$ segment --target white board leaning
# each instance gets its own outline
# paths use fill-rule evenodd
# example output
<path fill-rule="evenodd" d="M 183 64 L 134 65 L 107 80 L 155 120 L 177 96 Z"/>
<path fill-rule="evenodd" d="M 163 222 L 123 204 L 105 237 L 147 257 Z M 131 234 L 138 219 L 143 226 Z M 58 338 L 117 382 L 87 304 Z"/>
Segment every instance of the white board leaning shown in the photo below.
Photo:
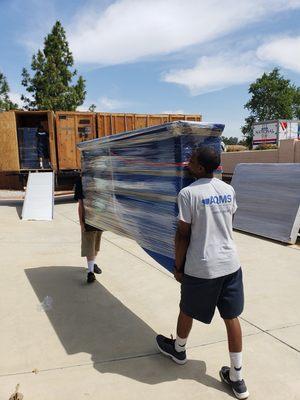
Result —
<path fill-rule="evenodd" d="M 266 164 L 258 163 L 256 164 L 238 164 L 235 169 L 231 184 L 234 188 L 236 192 L 238 208 L 234 218 L 234 228 L 243 231 L 284 242 L 293 244 L 296 242 L 300 226 L 300 163 L 274 163 Z"/>
<path fill-rule="evenodd" d="M 30 172 L 29 174 L 26 191 L 22 212 L 22 220 L 39 220 L 50 221 L 53 219 L 54 197 L 54 177 L 53 172 L 46 172 L 32 173 Z"/>

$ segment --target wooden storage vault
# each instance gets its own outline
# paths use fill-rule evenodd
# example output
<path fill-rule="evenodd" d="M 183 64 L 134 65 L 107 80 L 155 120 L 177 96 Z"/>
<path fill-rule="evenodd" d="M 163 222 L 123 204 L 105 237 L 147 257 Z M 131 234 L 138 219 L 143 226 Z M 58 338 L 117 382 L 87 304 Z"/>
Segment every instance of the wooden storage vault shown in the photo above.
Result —
<path fill-rule="evenodd" d="M 0 112 L 0 171 L 19 171 L 20 167 L 18 150 L 17 133 L 15 115 L 16 114 L 12 111 L 8 112 Z"/>
<path fill-rule="evenodd" d="M 80 154 L 76 147 L 77 144 L 83 141 L 96 138 L 96 114 L 87 112 L 73 112 L 61 111 L 56 113 L 56 132 L 57 142 L 58 164 L 59 170 L 65 170 L 80 169 L 81 166 L 80 161 Z"/>
<path fill-rule="evenodd" d="M 171 114 L 138 114 L 116 113 L 115 114 L 109 113 L 97 113 L 97 136 L 100 137 L 106 136 L 122 132 L 158 125 L 179 120 L 194 121 L 201 121 L 201 115 Z"/>
<path fill-rule="evenodd" d="M 55 171 L 79 170 L 81 168 L 80 155 L 76 145 L 83 141 L 118 133 L 148 127 L 178 120 L 195 121 L 201 121 L 201 115 L 171 114 L 153 114 L 107 113 L 75 112 L 61 111 L 54 113 L 50 111 L 11 111 L 7 112 L 0 112 L 0 172 L 4 173 L 19 172 L 40 169 L 37 155 L 36 142 L 36 130 L 41 125 L 49 134 L 49 148 L 51 168 Z"/>
<path fill-rule="evenodd" d="M 52 111 L 9 111 L 0 113 L 0 172 L 18 172 L 26 170 L 39 169 L 39 165 L 36 146 L 36 130 L 41 125 L 49 134 L 49 148 L 50 162 L 53 170 L 57 170 L 54 124 L 54 115 Z"/>

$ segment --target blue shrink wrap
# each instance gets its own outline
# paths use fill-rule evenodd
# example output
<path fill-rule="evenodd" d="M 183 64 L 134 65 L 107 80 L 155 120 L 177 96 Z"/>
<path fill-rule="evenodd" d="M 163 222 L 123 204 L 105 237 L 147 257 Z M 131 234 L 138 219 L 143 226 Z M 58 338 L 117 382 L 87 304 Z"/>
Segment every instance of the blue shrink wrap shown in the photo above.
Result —
<path fill-rule="evenodd" d="M 193 150 L 202 145 L 213 146 L 219 153 L 221 149 L 221 135 L 225 125 L 198 122 L 179 121 L 105 137 L 80 143 L 78 147 L 82 154 L 82 179 L 85 198 L 85 218 L 87 223 L 103 230 L 107 230 L 133 239 L 149 254 L 164 267 L 171 271 L 174 263 L 174 239 L 178 212 L 176 199 L 179 191 L 193 181 L 186 167 Z"/>

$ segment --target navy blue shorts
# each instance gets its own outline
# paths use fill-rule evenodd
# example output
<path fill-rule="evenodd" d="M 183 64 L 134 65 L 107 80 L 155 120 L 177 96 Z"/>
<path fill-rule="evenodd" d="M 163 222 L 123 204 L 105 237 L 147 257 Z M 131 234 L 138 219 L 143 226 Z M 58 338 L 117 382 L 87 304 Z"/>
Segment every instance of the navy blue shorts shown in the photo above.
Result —
<path fill-rule="evenodd" d="M 231 319 L 237 317 L 242 313 L 244 305 L 244 297 L 242 273 L 241 267 L 239 270 L 231 274 L 217 278 L 211 279 L 205 279 L 193 277 L 188 275 L 184 275 L 181 287 L 181 293 L 180 310 L 185 314 L 204 323 L 209 324 L 214 316 L 216 306 L 217 307 L 222 318 L 225 319 Z"/>

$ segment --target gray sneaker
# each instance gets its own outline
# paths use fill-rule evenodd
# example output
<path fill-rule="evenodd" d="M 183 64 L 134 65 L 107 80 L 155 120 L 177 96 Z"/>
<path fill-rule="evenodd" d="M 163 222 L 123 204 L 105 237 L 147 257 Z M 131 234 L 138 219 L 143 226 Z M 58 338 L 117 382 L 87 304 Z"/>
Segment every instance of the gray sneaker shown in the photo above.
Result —
<path fill-rule="evenodd" d="M 157 345 L 160 352 L 165 355 L 169 357 L 175 362 L 178 364 L 185 364 L 187 361 L 186 355 L 186 351 L 178 352 L 175 349 L 175 340 L 173 339 L 168 338 L 162 335 L 158 335 L 156 338 Z"/>
<path fill-rule="evenodd" d="M 236 398 L 240 400 L 249 398 L 249 393 L 245 384 L 244 380 L 235 381 L 231 381 L 230 378 L 230 368 L 226 366 L 223 366 L 220 371 L 219 373 L 221 380 L 225 383 L 230 386 Z"/>

